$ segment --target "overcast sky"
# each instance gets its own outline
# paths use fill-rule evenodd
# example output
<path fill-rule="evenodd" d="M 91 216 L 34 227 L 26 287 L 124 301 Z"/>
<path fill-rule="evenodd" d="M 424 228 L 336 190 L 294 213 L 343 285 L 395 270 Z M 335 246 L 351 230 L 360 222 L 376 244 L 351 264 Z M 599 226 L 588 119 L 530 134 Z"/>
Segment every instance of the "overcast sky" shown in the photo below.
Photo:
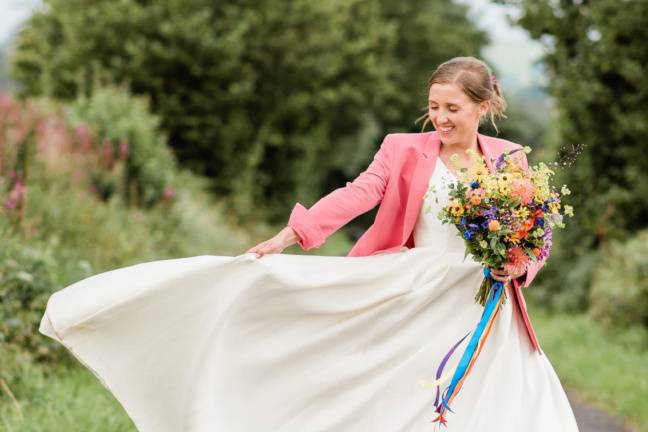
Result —
<path fill-rule="evenodd" d="M 488 0 L 458 0 L 469 5 L 471 18 L 491 35 L 492 43 L 483 53 L 485 60 L 499 70 L 503 74 L 504 84 L 508 81 L 512 85 L 526 85 L 541 79 L 537 70 L 533 66 L 534 62 L 542 55 L 542 48 L 540 44 L 531 40 L 524 31 L 509 24 L 505 16 L 513 12 L 510 7 L 493 4 Z M 29 16 L 33 10 L 41 4 L 41 0 L 0 0 L 0 43 L 7 41 L 10 37 Z"/>

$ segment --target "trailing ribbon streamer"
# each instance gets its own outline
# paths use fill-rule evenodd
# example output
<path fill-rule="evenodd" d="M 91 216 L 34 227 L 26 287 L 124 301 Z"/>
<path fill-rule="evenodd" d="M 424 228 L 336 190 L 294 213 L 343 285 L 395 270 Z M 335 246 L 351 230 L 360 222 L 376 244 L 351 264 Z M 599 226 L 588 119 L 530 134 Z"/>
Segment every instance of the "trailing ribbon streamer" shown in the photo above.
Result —
<path fill-rule="evenodd" d="M 458 393 L 470 372 L 484 345 L 505 296 L 504 290 L 504 286 L 500 281 L 493 281 L 482 315 L 455 370 L 449 385 L 442 394 L 441 401 L 439 404 L 439 385 L 443 380 L 439 378 L 445 365 L 457 347 L 468 335 L 465 336 L 456 343 L 444 357 L 440 364 L 436 375 L 437 381 L 433 382 L 437 385 L 437 395 L 435 399 L 435 411 L 439 414 L 432 422 L 439 422 L 439 425 L 446 425 L 447 420 L 445 419 L 446 411 L 454 412 L 450 409 L 449 405 Z M 484 268 L 483 272 L 486 278 L 492 279 L 489 268 Z"/>

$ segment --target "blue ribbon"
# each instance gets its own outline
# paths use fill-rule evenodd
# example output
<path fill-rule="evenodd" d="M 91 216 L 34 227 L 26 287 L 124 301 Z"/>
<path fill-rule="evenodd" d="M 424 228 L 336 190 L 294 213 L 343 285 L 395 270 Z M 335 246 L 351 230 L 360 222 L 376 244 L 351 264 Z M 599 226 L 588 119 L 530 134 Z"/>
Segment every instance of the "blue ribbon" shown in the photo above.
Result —
<path fill-rule="evenodd" d="M 489 296 L 480 320 L 462 356 L 453 376 L 450 384 L 447 390 L 442 397 L 442 403 L 444 408 L 452 412 L 448 405 L 448 398 L 452 395 L 455 388 L 458 383 L 465 374 L 471 360 L 477 347 L 479 341 L 490 318 L 493 313 L 503 291 L 504 286 L 502 282 L 496 281 L 492 286 Z M 485 267 L 483 270 L 485 277 L 491 278 L 490 268 Z"/>

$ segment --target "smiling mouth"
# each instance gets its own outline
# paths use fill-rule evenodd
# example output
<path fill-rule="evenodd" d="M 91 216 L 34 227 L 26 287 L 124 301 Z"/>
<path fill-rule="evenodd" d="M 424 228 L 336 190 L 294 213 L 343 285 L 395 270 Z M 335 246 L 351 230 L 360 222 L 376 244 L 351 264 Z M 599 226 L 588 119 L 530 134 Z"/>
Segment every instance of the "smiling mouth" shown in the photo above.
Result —
<path fill-rule="evenodd" d="M 454 128 L 454 126 L 440 126 L 438 129 L 440 132 L 447 133 L 453 130 Z"/>

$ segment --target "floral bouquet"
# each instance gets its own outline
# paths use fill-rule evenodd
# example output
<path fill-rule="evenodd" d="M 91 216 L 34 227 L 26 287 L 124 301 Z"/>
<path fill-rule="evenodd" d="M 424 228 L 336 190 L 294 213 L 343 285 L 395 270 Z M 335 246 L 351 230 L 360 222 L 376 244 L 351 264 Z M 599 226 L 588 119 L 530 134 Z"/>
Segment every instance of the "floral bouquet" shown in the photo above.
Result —
<path fill-rule="evenodd" d="M 486 267 L 496 269 L 502 268 L 508 273 L 517 274 L 524 273 L 531 261 L 546 260 L 551 250 L 553 229 L 564 228 L 563 215 L 573 216 L 572 206 L 561 204 L 561 196 L 571 194 L 564 184 L 559 192 L 550 184 L 554 172 L 544 162 L 524 170 L 513 154 L 519 151 L 531 152 L 529 146 L 501 154 L 495 163 L 495 172 L 490 173 L 482 157 L 472 154 L 473 162 L 470 169 L 459 169 L 458 181 L 449 185 L 451 202 L 439 212 L 441 222 L 455 225 L 466 244 L 466 254 L 470 253 L 475 259 Z M 493 279 L 486 276 L 475 298 L 484 307 L 493 287 Z M 456 165 L 456 156 L 452 160 Z"/>
<path fill-rule="evenodd" d="M 505 297 L 504 284 L 491 278 L 490 269 L 503 269 L 509 274 L 523 274 L 532 261 L 546 260 L 551 249 L 553 229 L 564 228 L 563 215 L 573 216 L 573 210 L 570 206 L 561 204 L 561 197 L 570 193 L 569 189 L 563 185 L 559 193 L 551 183 L 554 172 L 544 162 L 530 168 L 524 168 L 515 152 L 523 151 L 528 154 L 532 149 L 525 147 L 509 152 L 505 152 L 496 160 L 494 172 L 490 172 L 481 156 L 471 153 L 472 163 L 470 168 L 458 169 L 458 181 L 448 184 L 450 203 L 440 211 L 438 216 L 442 222 L 455 225 L 466 244 L 466 255 L 471 254 L 475 260 L 483 264 L 485 277 L 475 298 L 485 309 L 456 367 L 442 376 L 443 370 L 456 348 L 467 338 L 467 334 L 451 347 L 438 366 L 435 381 L 421 380 L 421 384 L 430 388 L 436 387 L 435 410 L 439 415 L 432 421 L 446 426 L 446 413 L 451 410 L 449 405 L 458 393 L 483 347 Z M 449 380 L 449 385 L 440 393 L 440 386 Z M 452 163 L 456 166 L 458 157 L 453 154 Z"/>

